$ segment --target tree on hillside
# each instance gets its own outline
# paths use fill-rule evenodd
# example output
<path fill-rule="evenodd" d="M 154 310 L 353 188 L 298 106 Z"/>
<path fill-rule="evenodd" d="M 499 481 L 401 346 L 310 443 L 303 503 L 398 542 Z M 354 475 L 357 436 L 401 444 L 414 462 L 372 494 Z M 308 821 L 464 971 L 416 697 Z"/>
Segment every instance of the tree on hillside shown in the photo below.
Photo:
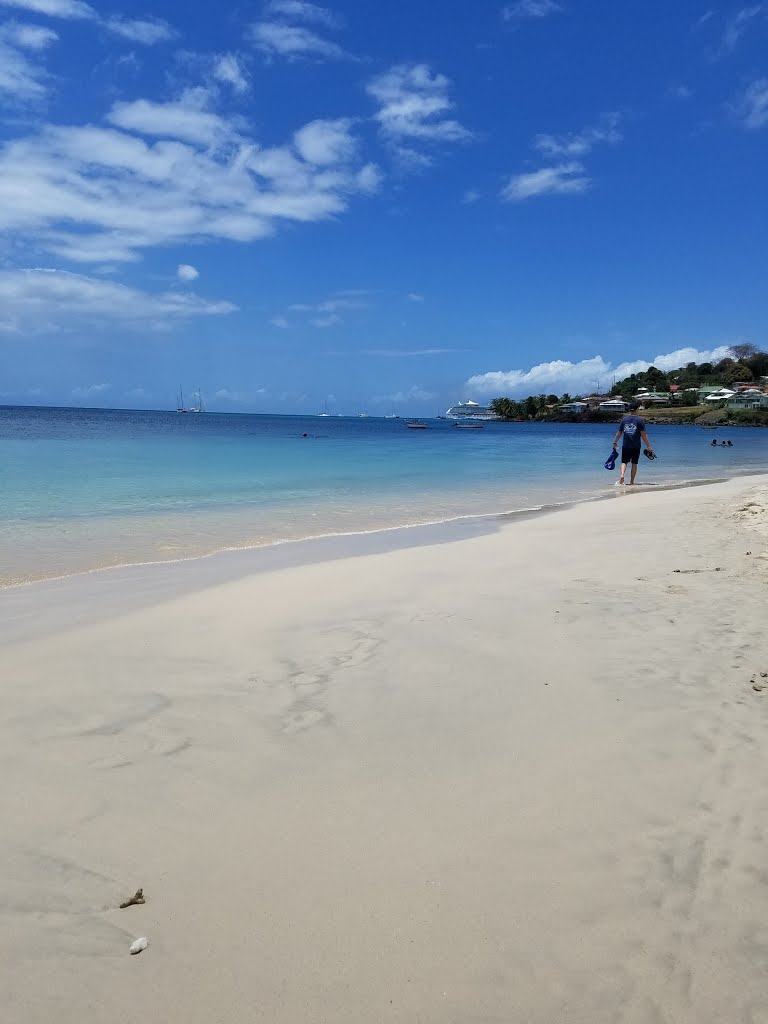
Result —
<path fill-rule="evenodd" d="M 523 413 L 519 403 L 505 397 L 501 397 L 491 401 L 490 408 L 493 413 L 500 418 L 506 420 L 511 420 L 520 418 Z"/>
<path fill-rule="evenodd" d="M 546 395 L 546 405 L 555 405 L 559 402 L 557 396 L 553 394 Z"/>
<path fill-rule="evenodd" d="M 538 411 L 538 404 L 536 398 L 532 396 L 528 396 L 522 404 L 524 414 L 531 418 L 535 417 Z"/>
<path fill-rule="evenodd" d="M 569 393 L 564 393 L 560 400 L 562 404 L 569 404 L 572 400 L 572 399 Z"/>
<path fill-rule="evenodd" d="M 744 364 L 748 366 L 752 372 L 754 377 L 757 378 L 764 376 L 768 376 L 768 353 L 764 352 L 757 352 L 752 356 L 744 360 Z"/>
<path fill-rule="evenodd" d="M 753 374 L 749 367 L 741 363 L 734 363 L 726 368 L 723 374 L 723 379 L 726 384 L 732 384 L 738 382 L 747 382 L 753 380 Z"/>
<path fill-rule="evenodd" d="M 748 343 L 742 343 L 740 344 L 729 346 L 736 360 L 740 363 L 745 363 L 754 356 L 759 354 L 759 351 L 755 345 Z"/>

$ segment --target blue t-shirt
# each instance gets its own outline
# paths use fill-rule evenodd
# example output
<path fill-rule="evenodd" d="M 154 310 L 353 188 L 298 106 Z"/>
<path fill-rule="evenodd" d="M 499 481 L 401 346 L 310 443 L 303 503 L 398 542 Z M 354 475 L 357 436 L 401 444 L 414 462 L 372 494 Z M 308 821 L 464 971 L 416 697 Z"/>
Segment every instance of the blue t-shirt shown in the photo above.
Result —
<path fill-rule="evenodd" d="M 645 430 L 646 426 L 646 422 L 642 417 L 634 415 L 627 415 L 622 418 L 619 428 L 623 436 L 623 444 L 629 448 L 639 448 L 641 444 L 641 432 Z"/>

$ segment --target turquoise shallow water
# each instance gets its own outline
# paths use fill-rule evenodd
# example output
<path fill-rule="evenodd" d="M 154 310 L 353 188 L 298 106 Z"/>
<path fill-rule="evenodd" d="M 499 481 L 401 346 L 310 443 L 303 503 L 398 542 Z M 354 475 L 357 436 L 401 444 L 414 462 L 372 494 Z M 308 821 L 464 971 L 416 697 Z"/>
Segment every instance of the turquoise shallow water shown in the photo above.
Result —
<path fill-rule="evenodd" d="M 429 420 L 427 430 L 408 430 L 403 420 L 369 418 L 203 415 L 99 410 L 0 408 L 0 585 L 130 562 L 192 557 L 228 547 L 243 547 L 324 534 L 360 531 L 508 511 L 598 496 L 611 491 L 617 476 L 602 469 L 616 427 L 586 425 L 485 424 L 482 430 L 456 430 L 449 421 Z M 653 464 L 642 458 L 639 480 L 645 486 L 765 471 L 768 460 L 768 431 L 744 428 L 716 434 L 735 442 L 732 449 L 712 449 L 712 431 L 691 427 L 655 427 L 650 436 L 660 456 Z"/>

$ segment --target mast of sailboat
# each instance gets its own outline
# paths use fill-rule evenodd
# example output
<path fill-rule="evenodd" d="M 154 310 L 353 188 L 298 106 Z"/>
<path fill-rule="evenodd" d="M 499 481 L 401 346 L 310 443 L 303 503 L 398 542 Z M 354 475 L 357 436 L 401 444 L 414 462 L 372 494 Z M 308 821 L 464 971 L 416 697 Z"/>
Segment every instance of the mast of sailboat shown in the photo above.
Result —
<path fill-rule="evenodd" d="M 184 405 L 183 392 L 181 385 L 179 386 L 177 412 L 179 413 L 186 412 Z"/>

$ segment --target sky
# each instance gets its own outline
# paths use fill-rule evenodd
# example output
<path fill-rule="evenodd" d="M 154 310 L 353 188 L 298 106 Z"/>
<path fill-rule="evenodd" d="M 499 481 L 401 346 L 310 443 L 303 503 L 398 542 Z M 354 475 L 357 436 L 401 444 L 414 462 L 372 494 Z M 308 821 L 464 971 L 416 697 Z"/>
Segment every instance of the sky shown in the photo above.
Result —
<path fill-rule="evenodd" d="M 611 389 L 611 380 L 654 364 L 663 369 L 721 356 L 739 341 L 768 347 L 768 2 L 566 0 L 342 2 L 327 7 L 300 0 L 223 2 L 0 0 L 0 403 L 175 409 L 178 389 L 201 389 L 207 409 L 232 412 L 436 413 L 460 400 Z"/>

